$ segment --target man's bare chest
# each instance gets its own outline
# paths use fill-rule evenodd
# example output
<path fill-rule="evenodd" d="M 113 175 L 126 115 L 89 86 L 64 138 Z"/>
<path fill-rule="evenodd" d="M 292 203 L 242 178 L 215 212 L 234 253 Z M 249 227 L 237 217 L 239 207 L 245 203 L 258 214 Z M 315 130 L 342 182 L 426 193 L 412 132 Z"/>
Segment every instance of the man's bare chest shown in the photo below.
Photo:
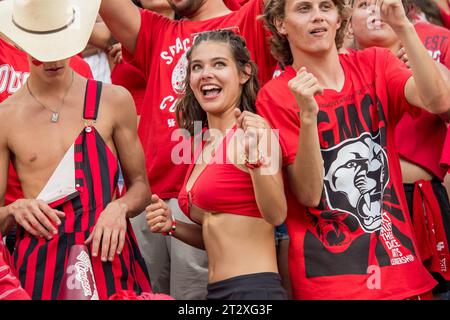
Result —
<path fill-rule="evenodd" d="M 56 167 L 59 162 L 70 148 L 78 139 L 82 139 L 82 135 L 85 131 L 87 123 L 79 116 L 78 120 L 62 118 L 60 123 L 51 123 L 49 118 L 46 123 L 42 121 L 37 121 L 43 119 L 35 119 L 35 121 L 25 121 L 19 130 L 13 133 L 9 141 L 10 149 L 14 161 L 24 169 L 29 170 L 44 170 Z M 100 122 L 89 122 L 89 124 L 95 126 L 96 133 L 100 135 L 108 145 L 111 140 L 112 128 Z M 90 133 L 95 134 L 92 130 Z"/>

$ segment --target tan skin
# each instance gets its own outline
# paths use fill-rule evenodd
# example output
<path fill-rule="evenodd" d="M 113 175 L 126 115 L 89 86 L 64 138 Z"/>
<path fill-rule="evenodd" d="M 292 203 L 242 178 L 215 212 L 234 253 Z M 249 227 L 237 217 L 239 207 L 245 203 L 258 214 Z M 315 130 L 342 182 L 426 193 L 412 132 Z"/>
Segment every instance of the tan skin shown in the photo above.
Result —
<path fill-rule="evenodd" d="M 388 25 L 382 25 L 381 29 L 370 33 L 366 26 L 367 15 L 366 8 L 370 1 L 360 0 L 356 0 L 354 4 L 354 8 L 352 20 L 349 30 L 354 36 L 357 48 L 361 50 L 374 45 L 385 47 L 398 56 L 409 68 L 410 66 L 408 56 L 405 49 L 402 46 L 394 30 Z M 400 162 L 402 174 L 403 183 L 413 183 L 420 180 L 432 181 L 433 175 L 423 168 L 405 159 L 400 158 Z M 436 64 L 444 77 L 448 77 L 450 73 L 446 67 L 436 62 Z"/>
<path fill-rule="evenodd" d="M 140 2 L 143 8 L 154 11 L 171 19 L 173 19 L 175 14 L 174 13 L 173 9 L 172 9 L 167 1 L 168 0 L 140 0 Z"/>
<path fill-rule="evenodd" d="M 261 174 L 263 168 L 250 170 L 239 162 L 242 148 L 248 153 L 250 143 L 243 145 L 236 133 L 228 144 L 227 157 L 234 162 L 238 169 L 249 173 L 252 180 L 257 204 L 263 218 L 258 218 L 220 212 L 211 212 L 192 205 L 189 218 L 197 224 L 188 224 L 178 221 L 175 237 L 193 246 L 206 249 L 208 256 L 209 284 L 239 275 L 263 272 L 278 272 L 274 236 L 274 226 L 283 223 L 287 210 L 282 181 L 280 165 L 274 174 Z M 242 84 L 249 78 L 238 71 L 227 45 L 208 42 L 204 42 L 192 52 L 192 67 L 198 75 L 190 77 L 190 84 L 201 106 L 207 113 L 209 129 L 215 129 L 223 134 L 235 124 L 245 132 L 248 137 L 261 141 L 262 137 L 259 129 L 270 129 L 264 119 L 253 113 L 240 111 L 235 105 L 236 95 L 240 94 Z M 148 226 L 152 232 L 167 232 L 172 224 L 170 208 L 156 195 L 152 195 L 152 205 L 146 207 Z M 190 190 L 211 159 L 213 144 L 208 142 L 202 151 L 203 162 L 195 165 L 186 185 L 186 191 Z M 221 97 L 211 103 L 201 97 L 201 85 L 207 83 L 219 84 L 222 88 Z M 268 153 L 271 154 L 273 149 L 269 149 Z"/>
<path fill-rule="evenodd" d="M 431 0 L 433 1 L 441 8 L 443 8 L 445 12 L 450 13 L 450 6 L 447 0 Z"/>
<path fill-rule="evenodd" d="M 4 204 L 9 159 L 11 159 L 20 179 L 25 199 L 20 199 L 9 205 L 0 208 L 0 231 L 6 233 L 16 223 L 20 225 L 33 236 L 46 238 L 50 240 L 57 231 L 55 227 L 65 217 L 64 213 L 52 209 L 42 201 L 35 200 L 68 149 L 85 126 L 82 116 L 86 79 L 74 74 L 74 79 L 61 110 L 59 121 L 55 123 L 50 122 L 51 112 L 45 109 L 32 98 L 25 86 L 0 106 L 0 118 L 4 124 L 0 129 L 0 202 Z M 150 201 L 149 185 L 146 176 L 143 152 L 136 133 L 136 119 L 134 103 L 129 93 L 121 87 L 104 84 L 98 118 L 94 126 L 114 154 L 119 157 L 128 189 L 125 196 L 111 202 L 101 214 L 86 244 L 92 244 L 92 256 L 99 255 L 103 261 L 111 261 L 123 250 L 126 228 L 126 218 L 140 213 Z M 47 106 L 59 106 L 63 97 L 70 85 L 72 76 L 67 59 L 35 66 L 31 62 L 29 84 L 34 95 Z M 46 71 L 50 67 L 62 67 L 58 72 L 52 74 Z"/>

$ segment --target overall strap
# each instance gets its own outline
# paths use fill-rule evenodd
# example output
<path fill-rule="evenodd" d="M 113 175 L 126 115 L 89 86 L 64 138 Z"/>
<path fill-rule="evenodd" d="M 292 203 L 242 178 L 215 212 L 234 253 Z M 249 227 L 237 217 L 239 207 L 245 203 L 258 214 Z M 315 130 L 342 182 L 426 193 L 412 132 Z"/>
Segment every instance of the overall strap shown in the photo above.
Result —
<path fill-rule="evenodd" d="M 96 120 L 97 118 L 100 101 L 101 94 L 102 88 L 102 82 L 89 79 L 87 81 L 84 105 L 83 118 L 87 120 Z"/>

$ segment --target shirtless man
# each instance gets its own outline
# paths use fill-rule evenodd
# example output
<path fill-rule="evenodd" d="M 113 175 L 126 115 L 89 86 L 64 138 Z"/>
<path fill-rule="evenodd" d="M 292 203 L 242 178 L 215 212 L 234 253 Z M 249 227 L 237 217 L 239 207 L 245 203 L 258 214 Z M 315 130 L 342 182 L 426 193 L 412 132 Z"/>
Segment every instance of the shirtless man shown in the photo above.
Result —
<path fill-rule="evenodd" d="M 3 204 L 10 158 L 20 178 L 25 198 L 0 208 L 0 232 L 7 232 L 16 222 L 18 226 L 18 239 L 14 259 L 22 286 L 33 299 L 56 299 L 61 287 L 69 250 L 72 245 L 84 243 L 91 246 L 92 262 L 99 298 L 105 299 L 120 290 L 151 291 L 147 271 L 127 219 L 142 211 L 150 200 L 149 186 L 146 177 L 143 152 L 137 136 L 135 108 L 130 94 L 122 88 L 86 79 L 75 74 L 68 66 L 68 58 L 80 51 L 86 44 L 94 23 L 100 1 L 58 1 L 59 7 L 50 0 L 43 0 L 38 3 L 16 1 L 13 10 L 11 5 L 0 6 L 0 12 L 10 11 L 9 24 L 12 16 L 24 18 L 14 22 L 15 28 L 7 24 L 8 18 L 2 19 L 0 30 L 27 51 L 30 63 L 30 76 L 26 84 L 13 96 L 0 106 L 0 118 L 3 123 L 0 129 L 0 203 Z M 64 17 L 71 5 L 81 11 L 72 20 L 78 27 L 55 28 L 59 16 L 66 22 L 71 20 Z M 127 193 L 119 199 L 115 198 L 119 169 L 118 158 L 127 184 Z M 45 37 L 31 30 L 47 30 Z M 69 43 L 64 40 L 69 38 L 74 40 Z"/>

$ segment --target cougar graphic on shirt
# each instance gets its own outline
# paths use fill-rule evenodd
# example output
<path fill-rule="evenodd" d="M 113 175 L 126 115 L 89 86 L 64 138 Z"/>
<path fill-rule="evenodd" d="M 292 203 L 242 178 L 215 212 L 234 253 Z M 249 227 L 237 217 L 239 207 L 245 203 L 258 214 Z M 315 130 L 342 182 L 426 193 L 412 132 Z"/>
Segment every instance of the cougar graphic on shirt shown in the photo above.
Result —
<path fill-rule="evenodd" d="M 365 232 L 371 233 L 381 228 L 381 216 L 383 192 L 389 180 L 388 166 L 386 153 L 378 142 L 379 132 L 375 137 L 366 132 L 353 139 L 348 139 L 337 145 L 331 148 L 322 150 L 324 161 L 325 174 L 324 179 L 324 188 L 327 202 L 330 209 L 348 213 L 355 217 Z"/>

